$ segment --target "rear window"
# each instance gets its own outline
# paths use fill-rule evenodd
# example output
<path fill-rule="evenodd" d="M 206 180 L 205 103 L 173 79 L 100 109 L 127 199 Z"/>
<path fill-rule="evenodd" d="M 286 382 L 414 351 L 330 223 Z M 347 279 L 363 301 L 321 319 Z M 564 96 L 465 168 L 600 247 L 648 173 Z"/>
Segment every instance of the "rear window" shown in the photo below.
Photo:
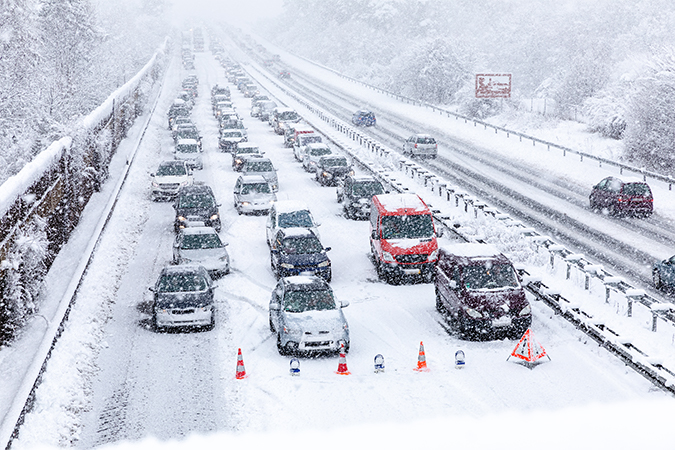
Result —
<path fill-rule="evenodd" d="M 205 234 L 185 235 L 183 239 L 181 248 L 186 250 L 205 249 L 219 248 L 222 247 L 222 243 L 218 235 L 214 233 L 215 234 Z"/>
<path fill-rule="evenodd" d="M 651 193 L 650 189 L 648 185 L 644 183 L 626 183 L 623 187 L 623 194 L 631 196 L 638 196 L 651 197 Z"/>
<path fill-rule="evenodd" d="M 249 161 L 246 166 L 245 172 L 270 172 L 274 171 L 274 167 L 270 161 Z"/>
<path fill-rule="evenodd" d="M 417 139 L 417 143 L 420 144 L 436 144 L 436 142 L 434 138 L 430 137 L 418 137 Z"/>
<path fill-rule="evenodd" d="M 376 181 L 371 182 L 365 182 L 355 183 L 352 187 L 352 195 L 360 197 L 370 197 L 384 193 L 382 184 Z"/>
<path fill-rule="evenodd" d="M 253 183 L 251 184 L 244 184 L 242 187 L 241 194 L 245 195 L 250 194 L 258 193 L 269 194 L 271 191 L 268 183 Z"/>

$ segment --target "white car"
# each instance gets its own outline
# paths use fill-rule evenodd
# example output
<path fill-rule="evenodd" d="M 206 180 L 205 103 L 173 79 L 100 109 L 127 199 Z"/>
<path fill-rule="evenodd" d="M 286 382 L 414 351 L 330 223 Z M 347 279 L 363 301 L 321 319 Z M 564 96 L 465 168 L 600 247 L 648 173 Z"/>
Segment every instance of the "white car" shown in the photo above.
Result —
<path fill-rule="evenodd" d="M 260 175 L 250 175 L 246 176 L 240 176 L 237 180 L 233 191 L 234 199 L 234 206 L 238 214 L 247 213 L 256 213 L 267 214 L 277 199 L 276 195 L 267 180 Z"/>
<path fill-rule="evenodd" d="M 414 134 L 404 141 L 403 148 L 403 154 L 413 157 L 419 156 L 421 157 L 436 158 L 438 151 L 437 143 L 432 136 L 425 134 Z"/>
<path fill-rule="evenodd" d="M 310 229 L 319 238 L 318 227 L 321 225 L 315 221 L 309 209 L 303 202 L 290 200 L 283 200 L 275 203 L 270 210 L 266 225 L 266 236 L 267 242 L 270 247 L 280 229 L 298 227 Z"/>
<path fill-rule="evenodd" d="M 191 185 L 193 182 L 192 170 L 190 169 L 185 161 L 173 160 L 175 161 L 163 161 L 158 167 L 156 172 L 149 175 L 152 177 L 152 198 L 156 201 L 160 199 L 170 199 L 175 198 L 180 187 Z"/>
<path fill-rule="evenodd" d="M 218 277 L 230 273 L 230 258 L 226 249 L 227 243 L 223 243 L 214 228 L 210 227 L 191 227 L 180 230 L 175 239 L 173 246 L 173 264 L 197 264 L 203 266 L 213 278 Z"/>
<path fill-rule="evenodd" d="M 192 168 L 203 169 L 203 164 L 201 154 L 201 150 L 198 141 L 194 139 L 179 139 L 175 147 L 174 154 L 175 160 L 187 162 L 188 167 Z"/>
<path fill-rule="evenodd" d="M 318 162 L 322 156 L 332 155 L 331 149 L 325 144 L 321 143 L 313 143 L 305 146 L 302 156 L 302 162 L 303 168 L 307 171 L 311 173 L 315 172 Z"/>

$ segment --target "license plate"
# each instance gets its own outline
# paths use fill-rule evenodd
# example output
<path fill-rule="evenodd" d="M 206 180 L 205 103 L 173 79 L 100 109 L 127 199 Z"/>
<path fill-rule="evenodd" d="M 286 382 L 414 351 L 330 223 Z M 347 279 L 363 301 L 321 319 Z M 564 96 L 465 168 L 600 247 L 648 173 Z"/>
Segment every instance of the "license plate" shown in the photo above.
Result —
<path fill-rule="evenodd" d="M 511 326 L 512 322 L 511 318 L 506 316 L 500 318 L 492 320 L 492 326 L 495 327 L 506 327 Z"/>
<path fill-rule="evenodd" d="M 420 273 L 420 269 L 403 269 L 404 274 L 411 275 L 421 274 Z"/>

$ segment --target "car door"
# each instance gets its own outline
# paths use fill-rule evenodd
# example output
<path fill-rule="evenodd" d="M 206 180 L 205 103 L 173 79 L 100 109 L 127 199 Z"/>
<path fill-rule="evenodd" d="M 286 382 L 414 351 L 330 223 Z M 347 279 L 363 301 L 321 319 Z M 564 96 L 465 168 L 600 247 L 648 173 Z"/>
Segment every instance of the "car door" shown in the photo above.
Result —
<path fill-rule="evenodd" d="M 235 207 L 237 205 L 239 201 L 239 197 L 241 192 L 242 180 L 239 178 L 235 184 L 234 191 L 233 189 Z"/>
<path fill-rule="evenodd" d="M 675 255 L 668 260 L 665 261 L 662 265 L 661 278 L 663 284 L 669 287 L 675 287 Z"/>

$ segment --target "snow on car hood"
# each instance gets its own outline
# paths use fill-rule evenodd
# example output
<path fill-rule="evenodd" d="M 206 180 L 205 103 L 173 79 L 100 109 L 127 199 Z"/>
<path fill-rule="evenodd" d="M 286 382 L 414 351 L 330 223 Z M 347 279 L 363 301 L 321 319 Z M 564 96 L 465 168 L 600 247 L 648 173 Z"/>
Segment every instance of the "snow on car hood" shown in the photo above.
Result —
<path fill-rule="evenodd" d="M 180 254 L 194 263 L 198 263 L 207 262 L 213 260 L 217 260 L 222 257 L 228 255 L 224 246 L 220 248 L 196 249 L 188 249 L 190 250 L 182 249 Z"/>
<path fill-rule="evenodd" d="M 382 249 L 386 251 L 389 251 L 388 247 L 404 250 L 416 249 L 419 247 L 418 251 L 423 252 L 427 249 L 426 253 L 429 253 L 437 248 L 436 240 L 432 237 L 428 238 L 414 239 L 383 239 Z"/>
<path fill-rule="evenodd" d="M 337 333 L 342 331 L 346 322 L 340 308 L 335 310 L 317 311 L 308 311 L 300 313 L 295 313 L 285 312 L 286 320 L 287 324 L 292 327 L 296 327 L 303 331 L 310 331 L 314 332 L 323 331 L 329 331 Z"/>

